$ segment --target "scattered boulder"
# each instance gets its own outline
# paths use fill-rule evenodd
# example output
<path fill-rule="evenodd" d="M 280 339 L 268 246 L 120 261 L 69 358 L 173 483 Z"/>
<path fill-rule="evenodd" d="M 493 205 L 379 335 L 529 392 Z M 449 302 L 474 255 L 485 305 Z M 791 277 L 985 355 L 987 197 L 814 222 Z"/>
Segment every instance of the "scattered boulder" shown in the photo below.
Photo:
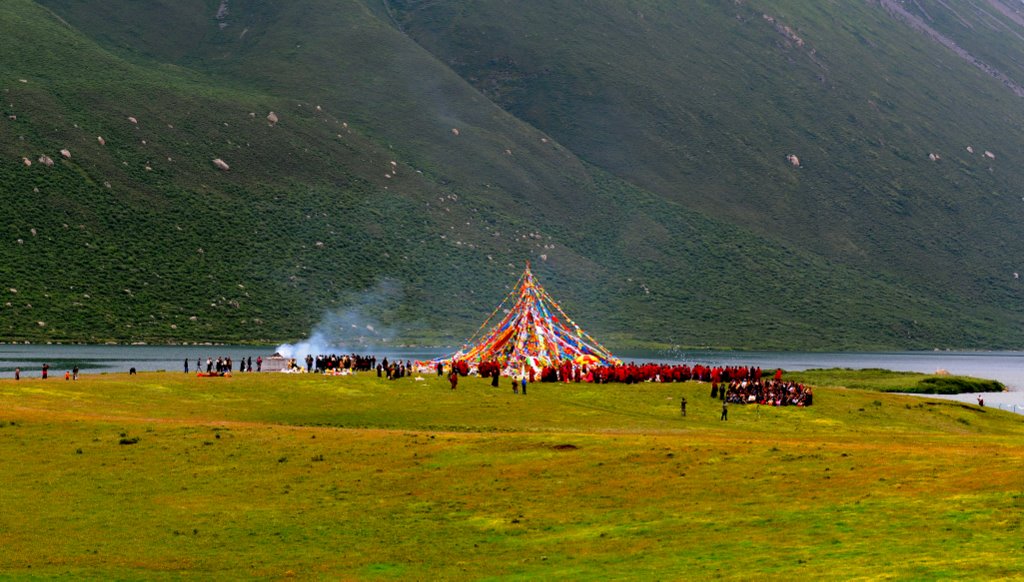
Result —
<path fill-rule="evenodd" d="M 990 151 L 986 150 L 984 153 L 984 156 L 990 159 L 994 159 L 996 158 L 995 154 Z"/>
<path fill-rule="evenodd" d="M 966 149 L 968 152 L 972 154 L 975 153 L 974 148 L 971 146 L 967 146 Z"/>
<path fill-rule="evenodd" d="M 453 135 L 458 136 L 460 135 L 460 132 L 458 128 L 452 128 L 451 131 Z"/>
<path fill-rule="evenodd" d="M 23 157 L 22 159 L 23 163 L 26 167 L 30 167 L 32 165 L 32 161 L 26 157 Z"/>
<path fill-rule="evenodd" d="M 938 154 L 933 153 L 929 153 L 929 160 L 934 162 L 942 159 Z"/>
<path fill-rule="evenodd" d="M 9 119 L 13 121 L 15 121 L 17 120 L 17 116 L 13 114 L 11 114 L 10 116 L 9 114 Z"/>
<path fill-rule="evenodd" d="M 800 167 L 800 159 L 794 154 L 788 154 L 785 159 L 794 167 Z"/>
<path fill-rule="evenodd" d="M 267 116 L 267 120 L 272 124 L 274 124 L 278 123 L 279 119 L 275 112 L 272 111 L 271 110 Z"/>
<path fill-rule="evenodd" d="M 67 149 L 62 149 L 61 148 L 60 153 L 65 159 L 71 159 L 71 152 Z"/>
<path fill-rule="evenodd" d="M 223 171 L 230 171 L 230 166 L 220 158 L 218 158 L 211 161 L 214 165 L 214 166 Z"/>
<path fill-rule="evenodd" d="M 97 136 L 97 140 L 100 145 L 103 146 L 107 143 L 106 142 L 105 139 L 101 136 Z"/>
<path fill-rule="evenodd" d="M 52 167 L 54 164 L 53 159 L 44 154 L 38 158 L 38 162 L 48 167 Z"/>
<path fill-rule="evenodd" d="M 129 116 L 127 119 L 131 124 L 136 125 L 138 124 L 138 120 L 134 117 L 133 116 Z"/>

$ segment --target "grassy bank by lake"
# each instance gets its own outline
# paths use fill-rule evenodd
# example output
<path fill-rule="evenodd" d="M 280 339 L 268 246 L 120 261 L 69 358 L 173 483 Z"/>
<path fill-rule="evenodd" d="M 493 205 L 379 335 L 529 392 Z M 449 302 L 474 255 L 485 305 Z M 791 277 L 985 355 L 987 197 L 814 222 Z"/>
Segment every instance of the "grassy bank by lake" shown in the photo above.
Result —
<path fill-rule="evenodd" d="M 467 377 L 454 392 L 437 377 L 389 382 L 371 376 L 339 377 L 269 374 L 202 379 L 178 373 L 87 376 L 76 382 L 60 379 L 0 380 L 0 470 L 5 475 L 0 533 L 0 572 L 13 577 L 63 576 L 104 578 L 261 577 L 519 579 L 872 577 L 965 578 L 1010 576 L 1024 568 L 1020 541 L 1024 428 L 1019 416 L 969 405 L 840 388 L 819 387 L 810 409 L 730 406 L 728 422 L 706 384 L 532 385 L 526 397 Z M 687 417 L 680 416 L 679 397 L 687 397 Z"/>
<path fill-rule="evenodd" d="M 897 392 L 923 394 L 959 394 L 979 392 L 1001 392 L 1007 390 L 1004 384 L 994 380 L 944 374 L 928 374 L 877 369 L 856 370 L 837 368 L 831 369 L 816 369 L 791 373 L 786 377 L 817 386 L 838 387 L 885 392 Z"/>

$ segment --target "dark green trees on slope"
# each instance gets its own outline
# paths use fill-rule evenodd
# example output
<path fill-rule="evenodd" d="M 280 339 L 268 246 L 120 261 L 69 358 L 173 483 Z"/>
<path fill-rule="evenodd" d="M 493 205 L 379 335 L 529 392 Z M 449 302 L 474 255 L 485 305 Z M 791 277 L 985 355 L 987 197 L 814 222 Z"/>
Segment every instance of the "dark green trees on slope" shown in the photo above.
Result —
<path fill-rule="evenodd" d="M 598 2 L 377 2 L 310 0 L 274 4 L 209 1 L 109 2 L 12 0 L 0 22 L 0 191 L 4 209 L 0 230 L 0 337 L 12 340 L 266 341 L 301 337 L 326 314 L 360 305 L 388 333 L 416 341 L 455 341 L 469 334 L 513 284 L 525 260 L 578 323 L 613 346 L 634 342 L 767 348 L 1016 347 L 1022 342 L 1021 241 L 1021 98 L 977 64 L 987 54 L 1024 51 L 1024 43 L 992 32 L 963 33 L 940 18 L 943 8 L 925 3 L 935 27 L 921 31 L 885 4 Z"/>

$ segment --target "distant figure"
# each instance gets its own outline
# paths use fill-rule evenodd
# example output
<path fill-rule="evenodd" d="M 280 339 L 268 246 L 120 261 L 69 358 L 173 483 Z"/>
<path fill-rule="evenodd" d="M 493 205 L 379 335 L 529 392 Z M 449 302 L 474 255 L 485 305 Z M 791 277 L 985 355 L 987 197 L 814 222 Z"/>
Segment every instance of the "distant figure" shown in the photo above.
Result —
<path fill-rule="evenodd" d="M 517 377 L 512 377 L 511 379 L 511 383 L 513 391 L 514 394 L 518 394 L 519 390 L 518 391 L 519 381 Z"/>
<path fill-rule="evenodd" d="M 442 362 L 438 362 L 436 368 L 437 376 L 439 377 L 443 375 L 444 366 Z"/>
<path fill-rule="evenodd" d="M 247 372 L 253 372 L 252 363 L 252 359 L 250 355 L 247 359 L 246 363 L 247 367 Z"/>
<path fill-rule="evenodd" d="M 77 381 L 79 374 L 79 369 L 77 365 L 72 369 L 72 379 L 76 381 Z"/>
<path fill-rule="evenodd" d="M 522 394 L 525 395 L 527 394 L 527 380 L 524 376 L 521 380 L 521 386 Z"/>
<path fill-rule="evenodd" d="M 257 365 L 257 372 L 261 372 L 262 363 L 263 361 L 261 356 L 258 356 L 256 361 Z"/>
<path fill-rule="evenodd" d="M 305 359 L 307 374 L 308 373 L 312 371 L 312 367 L 314 360 L 311 354 L 307 354 L 307 355 Z"/>
<path fill-rule="evenodd" d="M 136 369 L 135 367 L 131 367 L 129 371 L 129 375 L 136 375 Z"/>
<path fill-rule="evenodd" d="M 977 398 L 978 402 L 978 404 L 980 407 L 984 407 L 984 400 L 981 394 L 978 394 Z"/>
<path fill-rule="evenodd" d="M 197 373 L 202 371 L 201 358 L 200 358 L 197 357 L 197 361 L 196 366 Z"/>
<path fill-rule="evenodd" d="M 499 370 L 495 369 L 492 373 L 492 379 L 491 386 L 493 387 L 497 387 L 499 386 L 500 374 Z"/>
<path fill-rule="evenodd" d="M 451 390 L 456 390 L 458 382 L 458 374 L 453 370 L 449 376 L 449 380 L 451 385 Z"/>
<path fill-rule="evenodd" d="M 71 376 L 70 371 L 66 371 L 65 374 L 65 379 L 66 381 L 70 380 Z"/>
<path fill-rule="evenodd" d="M 213 366 L 213 362 L 211 357 L 208 356 L 206 364 L 206 372 L 208 375 L 212 373 Z"/>
<path fill-rule="evenodd" d="M 681 397 L 680 403 L 681 411 L 681 416 L 685 417 L 686 415 L 686 409 L 687 401 L 685 397 Z"/>
<path fill-rule="evenodd" d="M 42 365 L 42 369 L 41 376 L 43 380 L 47 379 L 48 375 L 49 366 L 47 362 Z"/>
<path fill-rule="evenodd" d="M 728 412 L 727 403 L 724 399 L 722 402 L 722 408 L 721 421 L 727 421 L 727 416 Z"/>
<path fill-rule="evenodd" d="M 18 367 L 17 366 L 14 372 L 15 376 L 15 380 L 20 380 L 20 368 Z"/>
<path fill-rule="evenodd" d="M 187 357 L 184 361 L 184 373 L 187 374 L 189 373 L 189 361 Z"/>

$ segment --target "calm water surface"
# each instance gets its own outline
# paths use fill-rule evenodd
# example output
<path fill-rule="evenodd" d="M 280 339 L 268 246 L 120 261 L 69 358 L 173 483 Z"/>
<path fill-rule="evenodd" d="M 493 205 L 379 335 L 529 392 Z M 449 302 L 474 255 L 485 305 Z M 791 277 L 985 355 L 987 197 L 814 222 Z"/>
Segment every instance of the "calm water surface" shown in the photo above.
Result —
<path fill-rule="evenodd" d="M 999 380 L 1016 392 L 1024 392 L 1024 352 L 844 352 L 822 353 L 784 352 L 679 351 L 667 352 L 624 352 L 617 354 L 625 361 L 660 361 L 672 363 L 723 365 L 743 365 L 799 371 L 817 368 L 883 369 L 929 373 L 942 369 L 954 374 Z M 62 374 L 76 365 L 85 373 L 124 372 L 133 367 L 140 371 L 183 371 L 184 359 L 190 359 L 190 370 L 194 371 L 197 357 L 205 363 L 207 357 L 229 356 L 236 362 L 241 358 L 268 356 L 277 348 L 270 346 L 132 346 L 110 345 L 32 345 L 8 344 L 0 346 L 0 377 L 13 377 L 14 368 L 20 367 L 24 377 L 38 376 L 43 362 L 49 363 L 52 375 Z M 383 347 L 372 351 L 378 356 L 413 360 L 432 358 L 452 351 L 444 349 Z"/>

